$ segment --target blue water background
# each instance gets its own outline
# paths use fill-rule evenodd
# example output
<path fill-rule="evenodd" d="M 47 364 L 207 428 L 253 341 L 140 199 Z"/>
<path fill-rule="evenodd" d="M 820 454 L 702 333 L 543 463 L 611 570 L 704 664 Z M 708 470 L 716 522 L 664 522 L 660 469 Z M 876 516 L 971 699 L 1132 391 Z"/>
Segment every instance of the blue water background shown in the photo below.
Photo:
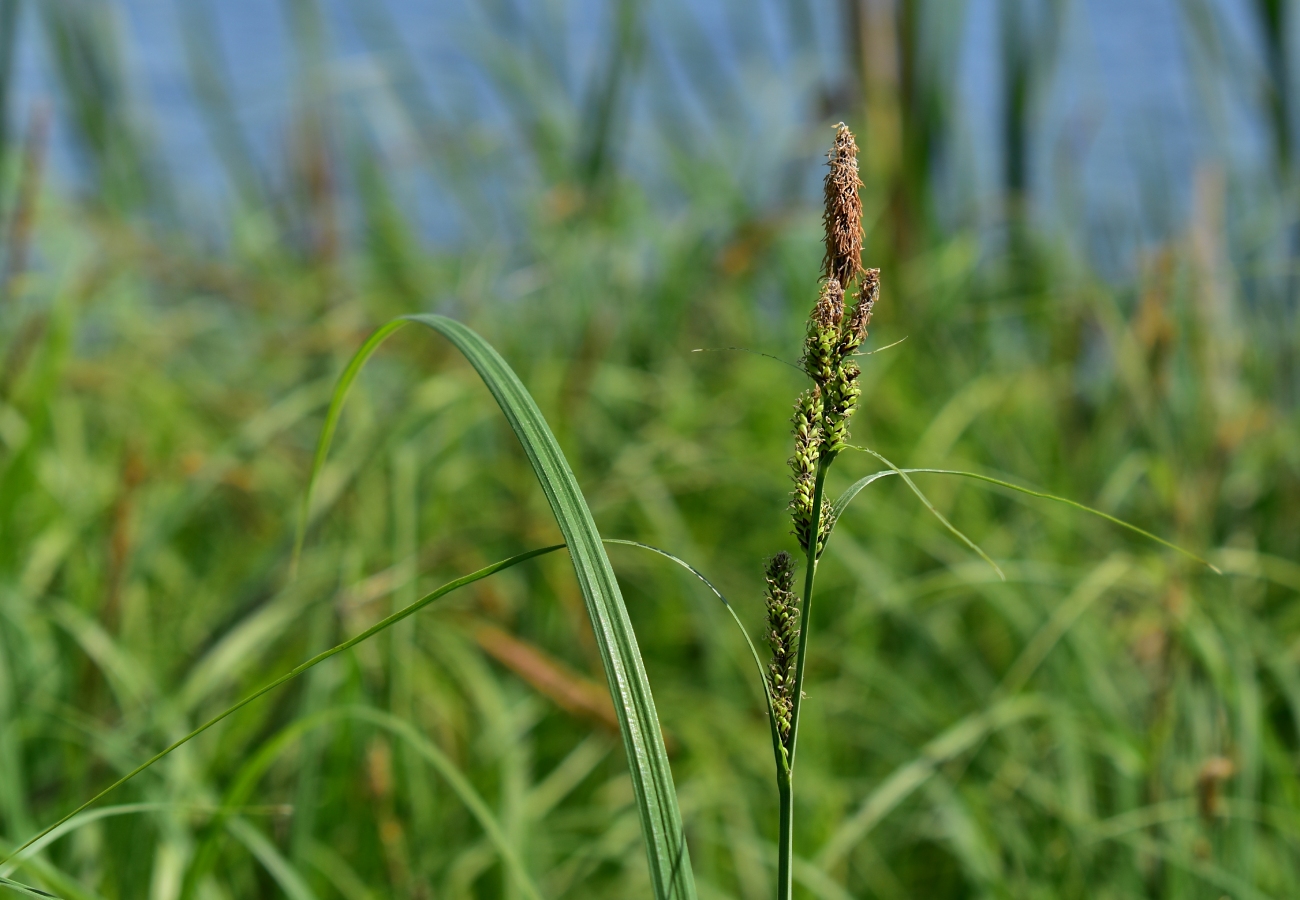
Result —
<path fill-rule="evenodd" d="M 295 0 L 222 0 L 207 5 L 213 27 L 206 37 L 223 63 L 239 121 L 266 172 L 284 169 L 298 116 L 308 104 L 303 75 L 315 62 L 338 132 L 361 134 L 378 148 L 424 231 L 432 241 L 454 245 L 472 228 L 449 180 L 465 176 L 431 172 L 414 124 L 398 101 L 401 66 L 364 39 L 358 12 L 369 2 L 385 12 L 419 71 L 420 89 L 444 126 L 474 159 L 502 158 L 520 138 L 518 121 L 498 86 L 501 71 L 525 60 L 537 104 L 562 122 L 577 120 L 594 76 L 604 64 L 613 4 L 596 0 L 324 0 L 319 56 L 295 41 L 288 19 Z M 1054 62 L 1040 71 L 1032 114 L 1031 192 L 1035 217 L 1111 262 L 1127 258 L 1122 248 L 1165 239 L 1186 227 L 1196 173 L 1216 169 L 1257 188 L 1269 180 L 1269 145 L 1252 86 L 1205 78 L 1183 0 L 1075 0 L 1066 4 L 1062 41 Z M 646 27 L 645 59 L 626 103 L 629 121 L 622 166 L 651 187 L 651 196 L 672 199 L 676 180 L 669 159 L 684 152 L 707 165 L 724 166 L 751 187 L 747 200 L 759 208 L 816 193 L 816 177 L 788 176 L 793 165 L 814 158 L 827 136 L 817 129 L 816 96 L 845 72 L 840 3 L 785 0 L 651 0 L 643 5 Z M 233 208 L 233 193 L 191 91 L 180 15 L 182 0 L 121 0 L 110 5 L 134 97 L 132 116 L 158 149 L 156 171 L 175 191 L 187 219 L 216 224 Z M 939 206 L 947 223 L 995 230 L 1002 218 L 999 0 L 953 0 L 948 15 L 942 4 L 931 30 L 957 29 L 948 64 L 956 87 Z M 37 103 L 62 108 L 35 9 L 29 3 L 21 23 L 14 118 L 20 123 Z M 1242 0 L 1212 0 L 1219 37 L 1248 66 L 1260 47 Z M 67 126 L 55 115 L 54 170 L 74 186 L 82 173 Z M 545 180 L 536 170 L 498 166 L 499 197 L 525 197 Z"/>

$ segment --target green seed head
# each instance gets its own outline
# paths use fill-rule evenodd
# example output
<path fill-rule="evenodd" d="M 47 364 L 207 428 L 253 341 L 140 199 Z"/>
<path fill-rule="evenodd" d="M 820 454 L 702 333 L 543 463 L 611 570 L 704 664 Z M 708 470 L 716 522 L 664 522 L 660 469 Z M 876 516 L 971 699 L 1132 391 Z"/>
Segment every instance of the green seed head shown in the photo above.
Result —
<path fill-rule="evenodd" d="M 799 628 L 799 612 L 796 598 L 793 592 L 794 562 L 790 554 L 782 551 L 769 560 L 765 574 L 767 586 L 767 638 L 772 651 L 772 660 L 769 666 L 770 689 L 779 732 L 783 746 L 788 746 L 791 722 L 793 687 L 795 679 Z"/>
<path fill-rule="evenodd" d="M 853 361 L 843 361 L 837 370 L 834 378 L 828 386 L 827 398 L 824 404 L 823 437 L 822 455 L 832 458 L 846 447 L 850 436 L 848 426 L 861 393 L 859 382 L 860 368 Z"/>
<path fill-rule="evenodd" d="M 822 441 L 823 400 L 820 388 L 814 387 L 800 395 L 792 420 L 795 443 L 795 452 L 789 461 L 794 487 L 790 504 L 793 524 L 793 531 L 806 553 L 811 532 L 816 469 L 821 451 Z"/>
<path fill-rule="evenodd" d="M 809 318 L 802 362 L 806 373 L 819 385 L 825 385 L 833 376 L 837 360 L 844 312 L 844 292 L 840 282 L 832 277 L 824 282 L 820 296 Z"/>

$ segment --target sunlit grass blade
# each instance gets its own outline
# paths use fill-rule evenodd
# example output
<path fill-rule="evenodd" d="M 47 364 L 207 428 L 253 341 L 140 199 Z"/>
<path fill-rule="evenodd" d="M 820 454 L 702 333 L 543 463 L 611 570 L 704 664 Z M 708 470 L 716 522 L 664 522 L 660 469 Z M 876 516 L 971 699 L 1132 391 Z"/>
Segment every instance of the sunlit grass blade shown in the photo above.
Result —
<path fill-rule="evenodd" d="M 897 474 L 906 478 L 908 474 L 934 474 L 964 477 L 1002 487 L 1023 494 L 1063 504 L 1098 517 L 1150 540 L 1189 558 L 1219 574 L 1223 574 L 1221 569 L 1195 553 L 1156 535 L 1131 523 L 1089 506 L 1067 498 L 1027 488 L 1007 481 L 982 474 L 968 471 L 930 468 L 912 468 L 902 469 L 892 468 L 886 471 L 877 472 L 860 479 L 845 490 L 832 506 L 833 522 L 839 516 L 860 491 L 873 482 L 887 476 Z M 871 454 L 892 466 L 887 460 L 868 448 L 851 447 Z"/>
<path fill-rule="evenodd" d="M 255 700 L 333 656 L 355 646 L 457 589 L 525 561 L 564 548 L 563 543 L 525 552 L 495 563 L 448 583 L 382 620 L 354 637 L 315 656 L 265 685 L 171 744 L 18 847 L 11 855 L 0 861 L 6 863 L 24 858 L 32 847 L 80 813 L 165 757 L 172 752 Z"/>
<path fill-rule="evenodd" d="M 365 342 L 347 366 L 333 397 L 312 466 L 308 491 L 325 460 L 347 391 L 365 361 L 386 338 L 408 321 L 420 323 L 446 337 L 475 369 L 498 404 L 524 450 L 566 541 L 602 659 L 620 724 L 657 900 L 696 897 L 696 890 L 670 766 L 648 679 L 620 590 L 591 513 L 565 457 L 535 401 L 506 361 L 477 333 L 453 319 L 437 315 L 411 315 L 386 324 Z M 304 500 L 303 527 L 310 502 L 309 494 Z"/>
<path fill-rule="evenodd" d="M 776 756 L 784 765 L 785 757 L 779 751 L 780 743 L 775 710 L 771 694 L 771 688 L 763 664 L 756 647 L 732 605 L 715 585 L 694 567 L 680 558 L 659 548 L 633 540 L 605 538 L 605 543 L 637 547 L 660 555 L 686 569 L 707 587 L 724 605 L 743 637 L 752 655 L 763 689 Z"/>

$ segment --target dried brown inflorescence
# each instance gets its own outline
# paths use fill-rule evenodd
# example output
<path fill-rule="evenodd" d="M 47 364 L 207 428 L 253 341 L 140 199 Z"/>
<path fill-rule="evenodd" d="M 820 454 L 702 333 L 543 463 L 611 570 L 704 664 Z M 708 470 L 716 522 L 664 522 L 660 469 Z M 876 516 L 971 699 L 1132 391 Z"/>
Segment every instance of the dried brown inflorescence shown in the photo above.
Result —
<path fill-rule="evenodd" d="M 773 654 L 769 669 L 769 677 L 773 706 L 776 713 L 777 728 L 783 747 L 789 747 L 793 690 L 796 672 L 796 660 L 799 630 L 799 612 L 796 598 L 793 592 L 794 576 L 794 561 L 789 553 L 782 551 L 769 560 L 765 574 L 767 586 L 767 615 L 768 621 L 767 638 Z"/>
<path fill-rule="evenodd" d="M 846 288 L 861 271 L 862 229 L 861 225 L 862 209 L 858 189 L 862 184 L 859 176 L 856 143 L 850 130 L 841 122 L 836 125 L 836 137 L 828 156 L 828 171 L 824 184 L 824 197 L 825 255 L 823 263 L 823 276 L 835 279 Z"/>

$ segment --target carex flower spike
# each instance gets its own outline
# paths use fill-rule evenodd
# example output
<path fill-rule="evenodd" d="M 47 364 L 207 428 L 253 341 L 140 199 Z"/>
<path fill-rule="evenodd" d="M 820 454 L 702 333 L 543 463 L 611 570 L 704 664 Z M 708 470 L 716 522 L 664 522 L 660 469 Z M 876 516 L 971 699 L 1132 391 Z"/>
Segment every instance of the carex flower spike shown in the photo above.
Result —
<path fill-rule="evenodd" d="M 823 262 L 823 276 L 829 279 L 834 277 L 845 289 L 861 271 L 862 229 L 862 206 L 858 191 L 862 184 L 859 175 L 857 156 L 858 149 L 853 135 L 842 122 L 837 124 L 834 144 L 828 154 L 829 171 L 824 181 L 824 198 L 825 254 Z"/>
<path fill-rule="evenodd" d="M 811 535 L 816 471 L 821 450 L 822 436 L 823 403 L 820 388 L 814 387 L 801 394 L 796 403 L 792 421 L 795 440 L 795 451 L 789 461 L 794 487 L 790 504 L 794 532 L 802 549 L 807 552 Z"/>
<path fill-rule="evenodd" d="M 802 602 L 794 593 L 794 565 L 789 553 L 779 553 L 767 563 L 767 636 L 773 655 L 767 672 L 781 806 L 778 858 L 779 900 L 790 900 L 793 889 L 793 773 L 796 759 L 811 606 L 817 565 L 833 525 L 830 505 L 823 496 L 827 469 L 849 441 L 849 423 L 861 395 L 860 369 L 853 357 L 864 342 L 879 288 L 879 271 L 861 266 L 862 230 L 856 141 L 846 125 L 839 123 L 830 153 L 825 181 L 825 252 L 819 296 L 807 320 L 800 365 L 813 384 L 797 398 L 792 419 L 795 448 L 789 462 L 793 484 L 790 506 L 793 532 L 807 558 Z M 846 296 L 856 296 L 852 308 L 846 308 Z"/>
<path fill-rule="evenodd" d="M 789 553 L 783 551 L 776 554 L 768 563 L 765 575 L 767 586 L 767 638 L 772 651 L 772 660 L 769 667 L 769 676 L 773 706 L 778 730 L 783 747 L 788 747 L 791 724 L 792 694 L 795 680 L 799 614 L 796 597 L 793 592 L 794 578 L 794 561 Z"/>

